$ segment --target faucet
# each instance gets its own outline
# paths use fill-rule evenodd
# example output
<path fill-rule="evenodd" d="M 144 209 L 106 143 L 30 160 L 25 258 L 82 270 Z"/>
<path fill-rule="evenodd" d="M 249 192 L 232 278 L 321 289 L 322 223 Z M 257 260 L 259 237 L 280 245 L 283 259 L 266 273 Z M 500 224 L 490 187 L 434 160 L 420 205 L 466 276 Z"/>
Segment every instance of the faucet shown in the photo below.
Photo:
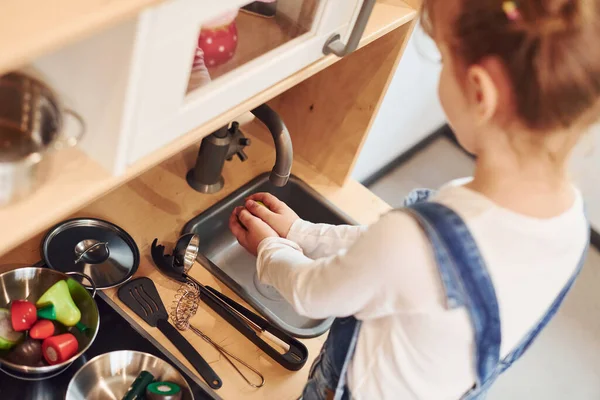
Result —
<path fill-rule="evenodd" d="M 239 128 L 239 123 L 234 121 L 229 127 L 225 126 L 220 128 L 202 140 L 194 168 L 187 172 L 186 180 L 193 189 L 202 193 L 211 194 L 220 191 L 224 185 L 224 179 L 222 175 L 222 170 L 226 160 L 230 161 L 235 154 L 243 162 L 249 159 L 243 149 L 251 144 L 251 140 L 245 137 L 243 133 Z M 291 171 L 293 160 L 293 150 L 291 138 L 285 125 L 277 113 L 266 104 L 263 104 L 250 111 L 257 118 L 269 129 L 274 141 L 276 153 L 276 160 L 269 177 L 270 182 L 277 187 L 281 187 L 287 184 Z"/>

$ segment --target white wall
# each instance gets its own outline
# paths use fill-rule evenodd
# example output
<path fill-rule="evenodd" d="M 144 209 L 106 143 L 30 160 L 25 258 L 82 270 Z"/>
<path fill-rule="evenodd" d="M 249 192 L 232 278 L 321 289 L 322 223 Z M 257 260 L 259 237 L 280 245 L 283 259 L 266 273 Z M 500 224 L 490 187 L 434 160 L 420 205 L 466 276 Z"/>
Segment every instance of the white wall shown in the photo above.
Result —
<path fill-rule="evenodd" d="M 444 123 L 445 119 L 437 97 L 437 85 L 440 68 L 439 57 L 433 43 L 418 27 L 411 38 L 393 79 L 355 167 L 353 177 L 359 181 L 369 177 Z"/>
<path fill-rule="evenodd" d="M 574 153 L 572 164 L 572 173 L 575 180 L 582 191 L 586 204 L 588 215 L 594 228 L 600 231 L 600 138 L 600 123 L 592 128 L 590 132 L 582 139 Z"/>

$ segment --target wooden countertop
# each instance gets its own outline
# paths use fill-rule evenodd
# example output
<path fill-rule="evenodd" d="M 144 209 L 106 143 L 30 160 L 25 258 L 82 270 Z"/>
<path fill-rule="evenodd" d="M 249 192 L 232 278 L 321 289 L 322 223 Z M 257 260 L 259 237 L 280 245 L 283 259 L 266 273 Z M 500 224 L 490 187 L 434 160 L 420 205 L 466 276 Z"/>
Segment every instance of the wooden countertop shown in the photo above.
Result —
<path fill-rule="evenodd" d="M 237 159 L 226 164 L 224 175 L 226 183 L 223 191 L 214 195 L 202 195 L 190 189 L 184 179 L 185 173 L 194 163 L 197 146 L 190 147 L 178 155 L 153 168 L 72 216 L 97 217 L 111 221 L 128 231 L 137 242 L 142 256 L 140 266 L 136 276 L 149 276 L 156 284 L 163 302 L 169 309 L 179 285 L 160 274 L 153 264 L 150 255 L 150 246 L 153 239 L 158 238 L 165 243 L 174 243 L 181 229 L 186 222 L 226 196 L 234 190 L 261 173 L 271 169 L 274 161 L 273 145 L 259 139 L 265 136 L 264 128 L 255 122 L 243 127 L 244 131 L 257 140 L 247 149 L 249 160 L 241 164 Z M 214 349 L 199 337 L 188 331 L 182 333 L 208 361 L 223 380 L 223 387 L 215 392 L 224 399 L 297 399 L 306 381 L 308 371 L 326 336 L 303 341 L 310 351 L 310 359 L 301 371 L 291 372 L 272 361 L 225 321 L 201 303 L 198 314 L 190 321 L 213 339 L 262 372 L 266 379 L 265 387 L 258 389 L 250 388 Z M 373 222 L 382 214 L 390 207 L 357 182 L 352 181 L 341 187 L 334 185 L 300 159 L 295 159 L 293 172 L 354 219 L 365 224 Z M 42 236 L 38 236 L 7 254 L 0 259 L 0 272 L 39 261 L 39 244 Z M 104 292 L 172 353 L 194 372 L 189 364 L 174 347 L 157 329 L 149 327 L 118 300 L 115 288 Z M 191 271 L 191 275 L 203 283 L 214 287 L 244 304 L 242 300 L 198 264 Z"/>

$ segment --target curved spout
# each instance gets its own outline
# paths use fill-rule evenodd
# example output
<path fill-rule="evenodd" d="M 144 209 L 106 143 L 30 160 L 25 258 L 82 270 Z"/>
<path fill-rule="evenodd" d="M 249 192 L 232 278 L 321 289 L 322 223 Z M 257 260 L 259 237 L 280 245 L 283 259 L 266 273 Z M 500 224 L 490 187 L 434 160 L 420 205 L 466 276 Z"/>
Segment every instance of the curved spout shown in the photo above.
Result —
<path fill-rule="evenodd" d="M 286 185 L 290 175 L 293 162 L 293 150 L 291 138 L 285 125 L 277 113 L 267 105 L 264 104 L 252 110 L 252 114 L 260 120 L 269 130 L 273 138 L 276 150 L 276 161 L 269 178 L 272 183 L 276 186 L 281 187 Z"/>

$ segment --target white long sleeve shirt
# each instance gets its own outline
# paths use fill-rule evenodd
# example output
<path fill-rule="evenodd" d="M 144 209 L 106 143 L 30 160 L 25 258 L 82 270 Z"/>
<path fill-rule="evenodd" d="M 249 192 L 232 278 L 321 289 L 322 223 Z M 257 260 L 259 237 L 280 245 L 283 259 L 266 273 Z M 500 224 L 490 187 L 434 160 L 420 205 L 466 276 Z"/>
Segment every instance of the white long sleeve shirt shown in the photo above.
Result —
<path fill-rule="evenodd" d="M 444 291 L 429 242 L 413 218 L 400 211 L 391 211 L 370 227 L 334 226 L 298 221 L 293 225 L 287 238 L 266 238 L 259 246 L 257 268 L 261 282 L 275 286 L 300 314 L 314 318 L 354 316 L 363 322 L 354 356 L 348 374 L 348 384 L 354 399 L 459 399 L 475 382 L 473 333 L 468 314 L 464 309 L 446 310 Z M 576 268 L 584 250 L 588 234 L 580 192 L 570 210 L 552 219 L 537 219 L 521 215 L 499 207 L 485 197 L 456 183 L 451 183 L 440 190 L 433 200 L 452 208 L 465 220 L 481 251 L 494 284 L 500 308 L 503 340 L 501 350 L 502 356 L 507 355 L 547 310 Z"/>

